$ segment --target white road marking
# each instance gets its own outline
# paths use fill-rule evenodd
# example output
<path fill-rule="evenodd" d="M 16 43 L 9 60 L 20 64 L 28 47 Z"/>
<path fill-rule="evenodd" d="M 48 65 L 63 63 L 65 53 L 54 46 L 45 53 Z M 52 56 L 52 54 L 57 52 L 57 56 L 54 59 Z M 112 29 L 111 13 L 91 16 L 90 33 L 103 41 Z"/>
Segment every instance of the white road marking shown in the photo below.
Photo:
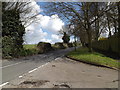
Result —
<path fill-rule="evenodd" d="M 50 63 L 51 62 L 49 62 L 45 64 L 40 66 L 41 67 L 37 67 L 40 68 Z"/>
<path fill-rule="evenodd" d="M 51 62 L 49 62 L 45 64 L 40 66 L 39 67 L 32 70 L 27 73 L 31 73 L 42 67 L 43 67 L 48 64 Z M 1 83 L 0 88 L 8 84 L 10 82 L 7 82 L 2 84 Z M 22 78 L 24 76 L 19 76 L 19 78 Z M 13 65 L 20 64 L 18 63 L 14 64 L 11 64 Z M 11 66 L 11 65 L 7 65 L 10 66 Z M 3 66 L 2 68 L 4 68 Z"/>
<path fill-rule="evenodd" d="M 44 66 L 48 64 L 49 63 L 51 62 L 49 62 L 36 68 L 28 72 L 29 73 L 31 73 Z"/>
<path fill-rule="evenodd" d="M 0 88 L 8 84 L 10 82 L 7 82 L 2 84 L 1 83 Z"/>
<path fill-rule="evenodd" d="M 29 73 L 31 73 L 37 70 L 38 69 L 43 67 L 50 63 L 49 61 L 48 63 L 47 63 L 36 68 L 28 72 Z M 16 65 L 20 63 L 22 63 L 23 62 L 19 62 L 19 63 L 17 63 L 9 65 L 2 67 L 0 67 L 1 68 L 3 68 L 11 66 Z M 0 88 L 8 84 L 10 82 L 7 82 L 2 84 L 1 83 Z M 24 76 L 19 76 L 19 78 L 22 78 Z M 56 60 L 60 59 L 58 58 L 54 59 Z"/>
<path fill-rule="evenodd" d="M 24 76 L 19 76 L 19 78 L 22 78 Z"/>
<path fill-rule="evenodd" d="M 54 59 L 57 60 L 61 58 L 59 58 Z"/>
<path fill-rule="evenodd" d="M 37 70 L 37 68 L 34 69 L 28 72 L 29 73 L 31 73 Z"/>
<path fill-rule="evenodd" d="M 16 65 L 22 63 L 22 62 L 17 62 L 19 63 L 11 64 L 6 66 L 0 67 L 0 68 L 4 68 Z M 26 61 L 22 61 L 24 62 Z"/>

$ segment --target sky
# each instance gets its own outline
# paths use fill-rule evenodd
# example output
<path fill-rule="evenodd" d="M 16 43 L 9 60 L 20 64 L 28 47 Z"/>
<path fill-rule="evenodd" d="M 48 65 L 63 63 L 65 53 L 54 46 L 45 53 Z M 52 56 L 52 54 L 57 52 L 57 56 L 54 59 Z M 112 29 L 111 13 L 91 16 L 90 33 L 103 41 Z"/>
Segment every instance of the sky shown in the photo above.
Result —
<path fill-rule="evenodd" d="M 57 42 L 62 42 L 62 35 L 59 34 L 59 32 L 65 24 L 64 21 L 59 18 L 58 15 L 54 14 L 56 15 L 48 16 L 44 14 L 42 14 L 43 10 L 40 5 L 40 3 L 33 1 L 32 2 L 30 6 L 34 8 L 33 9 L 31 13 L 32 14 L 39 13 L 40 11 L 40 13 L 37 17 L 37 22 L 32 23 L 32 24 L 25 28 L 25 33 L 24 38 L 25 44 L 37 44 L 37 43 L 42 41 L 43 42 L 48 42 L 53 44 Z M 70 41 L 73 41 L 72 37 Z"/>

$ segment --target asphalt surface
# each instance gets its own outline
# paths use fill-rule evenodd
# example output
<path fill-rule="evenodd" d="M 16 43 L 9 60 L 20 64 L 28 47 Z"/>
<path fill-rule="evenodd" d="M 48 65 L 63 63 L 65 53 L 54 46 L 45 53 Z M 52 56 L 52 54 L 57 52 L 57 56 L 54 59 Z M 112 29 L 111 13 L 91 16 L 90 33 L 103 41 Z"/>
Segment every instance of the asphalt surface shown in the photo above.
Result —
<path fill-rule="evenodd" d="M 116 70 L 111 69 L 102 67 L 98 67 L 96 66 L 83 63 L 69 59 L 64 57 L 60 57 L 56 59 L 41 66 L 33 70 L 33 72 L 29 73 L 25 73 L 23 76 L 18 78 L 18 77 L 10 81 L 10 82 L 3 86 L 3 88 L 52 88 L 50 89 L 55 88 L 53 89 L 57 88 L 107 88 L 103 90 L 114 90 L 109 88 L 118 88 L 118 71 Z M 93 89 L 95 90 L 97 89 Z M 116 90 L 118 89 L 114 89 Z"/>
<path fill-rule="evenodd" d="M 10 60 L 3 60 L 2 62 L 2 66 L 0 66 L 0 70 L 2 67 L 2 83 L 8 82 L 16 77 L 18 77 L 23 74 L 29 72 L 30 70 L 34 70 L 33 69 L 45 64 L 46 63 L 47 63 L 56 59 L 56 58 L 64 56 L 65 54 L 74 49 L 75 48 L 67 48 L 69 49 L 65 49 L 54 51 L 48 52 L 50 53 L 36 55 L 24 57 L 22 58 Z"/>

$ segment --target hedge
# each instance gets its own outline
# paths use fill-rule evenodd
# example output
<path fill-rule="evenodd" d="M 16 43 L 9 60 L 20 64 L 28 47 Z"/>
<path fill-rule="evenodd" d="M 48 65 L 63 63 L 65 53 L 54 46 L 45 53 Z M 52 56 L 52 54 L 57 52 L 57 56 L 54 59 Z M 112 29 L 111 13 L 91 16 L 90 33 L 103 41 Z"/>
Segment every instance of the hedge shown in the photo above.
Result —
<path fill-rule="evenodd" d="M 100 40 L 96 42 L 94 42 L 92 43 L 92 47 L 93 49 L 97 49 L 103 51 L 115 53 L 119 54 L 120 53 L 119 49 L 119 45 L 118 45 L 120 42 L 118 42 L 118 37 L 116 36 L 112 36 L 114 37 L 111 37 L 106 40 Z"/>

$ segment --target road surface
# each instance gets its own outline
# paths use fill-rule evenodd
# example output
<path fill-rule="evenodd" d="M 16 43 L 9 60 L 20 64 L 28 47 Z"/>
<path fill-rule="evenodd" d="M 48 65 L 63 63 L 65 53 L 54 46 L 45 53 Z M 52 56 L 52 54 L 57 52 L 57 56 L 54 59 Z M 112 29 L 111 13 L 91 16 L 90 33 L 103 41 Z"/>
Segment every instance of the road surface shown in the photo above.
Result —
<path fill-rule="evenodd" d="M 75 48 L 67 48 L 69 49 L 65 49 L 54 51 L 48 52 L 50 53 L 36 55 L 24 57 L 22 58 L 10 60 L 9 61 L 7 60 L 3 60 L 2 65 L 1 67 L 0 65 L 0 70 L 2 67 L 2 83 L 8 82 L 16 77 L 18 77 L 23 74 L 29 72 L 30 70 L 34 70 L 33 69 L 38 67 L 46 63 L 56 59 L 56 58 L 64 56 L 65 54 L 74 49 Z"/>
<path fill-rule="evenodd" d="M 116 70 L 108 69 L 110 68 L 99 67 L 92 65 L 87 64 L 76 61 L 64 57 L 60 57 L 56 59 L 39 67 L 40 68 L 34 69 L 31 73 L 27 73 L 22 76 L 23 77 L 18 78 L 18 77 L 12 80 L 7 84 L 2 87 L 4 88 L 107 88 L 103 90 L 119 90 L 117 89 L 108 89 L 111 88 L 118 88 L 118 71 Z M 2 89 L 5 90 L 7 89 Z M 86 89 L 88 90 L 90 89 Z"/>

